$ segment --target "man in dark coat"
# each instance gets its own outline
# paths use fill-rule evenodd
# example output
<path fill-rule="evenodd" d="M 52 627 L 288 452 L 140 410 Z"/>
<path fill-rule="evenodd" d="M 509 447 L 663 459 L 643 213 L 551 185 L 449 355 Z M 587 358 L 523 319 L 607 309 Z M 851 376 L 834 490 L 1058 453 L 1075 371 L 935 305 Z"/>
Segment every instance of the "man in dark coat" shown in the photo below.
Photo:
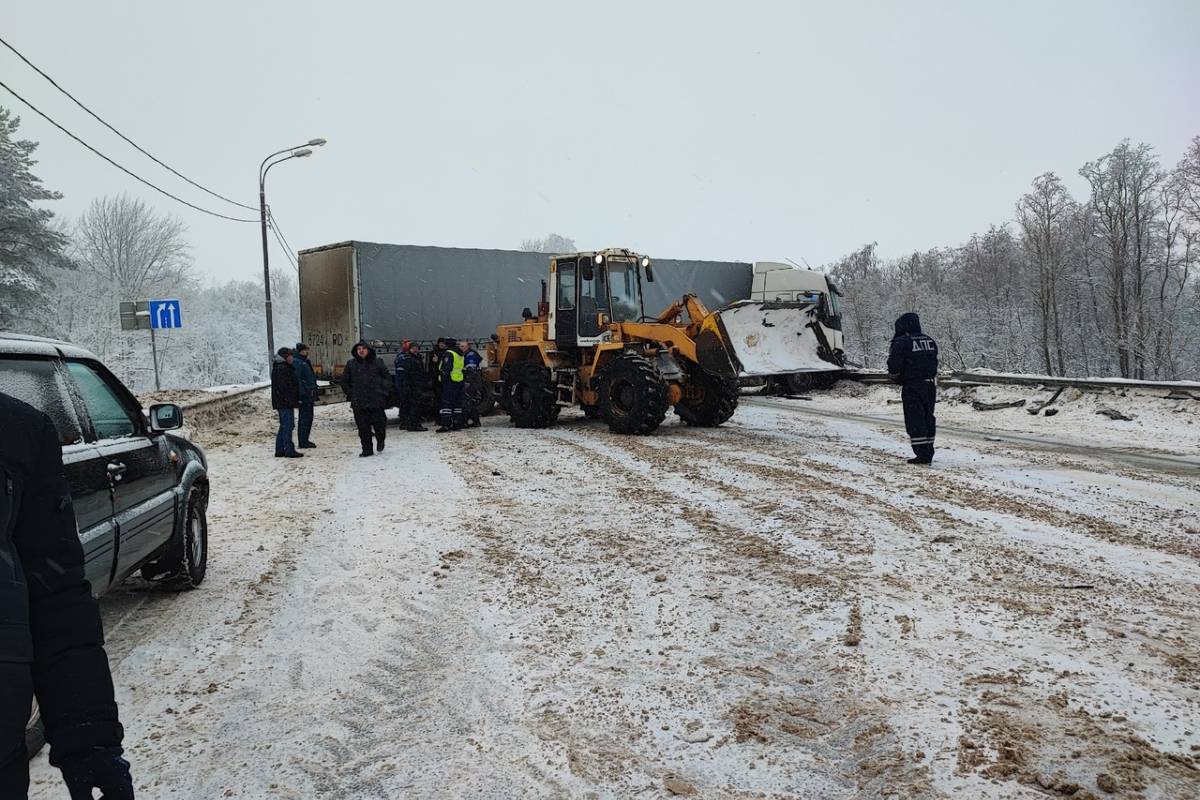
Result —
<path fill-rule="evenodd" d="M 282 347 L 278 351 L 272 367 L 271 376 L 272 407 L 278 412 L 279 424 L 276 438 L 275 457 L 300 458 L 303 454 L 298 453 L 292 440 L 292 435 L 295 423 L 295 409 L 300 403 L 300 385 L 293 364 L 293 354 L 290 348 Z"/>
<path fill-rule="evenodd" d="M 352 350 L 353 357 L 347 362 L 341 378 L 341 384 L 350 402 L 362 446 L 361 457 L 372 456 L 372 432 L 378 452 L 384 451 L 386 434 L 386 416 L 385 412 L 392 383 L 391 375 L 373 347 L 365 341 L 359 341 Z"/>
<path fill-rule="evenodd" d="M 902 315 L 896 320 L 887 365 L 888 371 L 894 380 L 902 386 L 901 394 L 906 428 L 915 455 L 908 464 L 928 464 L 932 462 L 936 429 L 934 412 L 936 397 L 935 377 L 938 369 L 938 346 L 932 338 L 922 333 L 918 314 L 909 312 Z"/>
<path fill-rule="evenodd" d="M 84 562 L 58 437 L 51 418 L 26 404 L 0 393 L 0 798 L 26 798 L 29 778 L 25 734 L 33 697 L 36 693 L 51 749 L 50 763 L 60 768 L 72 798 L 91 797 L 94 788 L 113 800 L 131 800 L 134 796 L 128 762 L 122 758 L 122 734 L 98 608 L 84 575 Z"/>
<path fill-rule="evenodd" d="M 481 427 L 479 408 L 483 399 L 484 384 L 482 370 L 482 357 L 474 347 L 468 343 L 464 357 L 464 398 L 463 403 L 465 423 L 464 427 Z"/>
<path fill-rule="evenodd" d="M 293 355 L 293 365 L 299 384 L 299 410 L 297 428 L 297 439 L 299 448 L 313 448 L 317 446 L 310 440 L 314 414 L 314 405 L 318 395 L 317 379 L 309 358 L 309 346 L 301 342 L 296 345 Z"/>
<path fill-rule="evenodd" d="M 395 383 L 399 405 L 400 420 L 403 430 L 417 432 L 428 430 L 420 424 L 422 406 L 424 399 L 425 372 L 421 357 L 419 344 L 404 341 L 401 352 L 395 359 Z"/>

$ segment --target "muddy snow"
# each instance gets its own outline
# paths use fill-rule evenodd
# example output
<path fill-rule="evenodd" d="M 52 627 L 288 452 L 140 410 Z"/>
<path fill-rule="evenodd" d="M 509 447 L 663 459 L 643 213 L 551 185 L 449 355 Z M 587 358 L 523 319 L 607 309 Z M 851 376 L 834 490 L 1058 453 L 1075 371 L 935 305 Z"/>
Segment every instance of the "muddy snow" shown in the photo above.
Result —
<path fill-rule="evenodd" d="M 296 461 L 272 458 L 271 420 L 260 399 L 193 432 L 208 449 L 212 482 L 209 579 L 196 591 L 174 595 L 132 580 L 102 601 L 130 760 L 142 796 L 157 798 L 518 798 L 1093 798 L 1193 798 L 1200 795 L 1200 479 L 1195 469 L 1138 467 L 1084 454 L 1018 449 L 1010 444 L 943 437 L 933 468 L 909 468 L 902 431 L 747 402 L 726 427 L 701 431 L 670 422 L 652 437 L 620 437 L 573 414 L 546 431 L 519 431 L 493 416 L 479 430 L 445 436 L 392 432 L 383 455 L 362 460 L 345 405 L 317 408 L 316 449 Z M 35 763 L 33 798 L 63 796 L 44 755 Z M 1170 438 L 1141 429 L 1139 439 L 1182 455 L 1196 450 L 1172 428 Z M 883 401 L 875 411 L 900 416 Z"/>

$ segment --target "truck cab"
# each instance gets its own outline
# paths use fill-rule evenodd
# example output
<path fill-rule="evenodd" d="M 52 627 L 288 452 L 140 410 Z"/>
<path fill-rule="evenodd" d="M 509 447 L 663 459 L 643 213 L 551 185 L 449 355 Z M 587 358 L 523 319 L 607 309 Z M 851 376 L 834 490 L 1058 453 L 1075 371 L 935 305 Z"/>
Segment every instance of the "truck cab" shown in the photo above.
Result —
<path fill-rule="evenodd" d="M 786 302 L 808 301 L 817 303 L 817 319 L 827 340 L 840 359 L 844 349 L 844 340 L 839 301 L 841 294 L 836 285 L 824 274 L 818 271 L 799 268 L 790 264 L 775 262 L 756 262 L 753 266 L 751 300 L 763 302 L 781 301 Z"/>

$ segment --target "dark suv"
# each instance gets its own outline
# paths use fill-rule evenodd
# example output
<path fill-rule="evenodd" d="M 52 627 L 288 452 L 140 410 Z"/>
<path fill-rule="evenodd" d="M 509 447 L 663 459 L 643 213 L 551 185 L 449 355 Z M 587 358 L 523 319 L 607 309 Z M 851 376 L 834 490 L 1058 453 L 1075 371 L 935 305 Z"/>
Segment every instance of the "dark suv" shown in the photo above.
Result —
<path fill-rule="evenodd" d="M 172 404 L 153 405 L 144 413 L 134 395 L 89 352 L 63 342 L 0 332 L 0 390 L 48 414 L 57 427 L 85 559 L 85 572 L 97 597 L 139 569 L 144 578 L 184 588 L 198 587 L 205 575 L 207 559 L 207 508 L 209 488 L 206 460 L 201 450 L 187 439 L 167 432 L 182 427 L 182 409 Z M 32 745 L 38 745 L 35 726 L 31 726 Z"/>

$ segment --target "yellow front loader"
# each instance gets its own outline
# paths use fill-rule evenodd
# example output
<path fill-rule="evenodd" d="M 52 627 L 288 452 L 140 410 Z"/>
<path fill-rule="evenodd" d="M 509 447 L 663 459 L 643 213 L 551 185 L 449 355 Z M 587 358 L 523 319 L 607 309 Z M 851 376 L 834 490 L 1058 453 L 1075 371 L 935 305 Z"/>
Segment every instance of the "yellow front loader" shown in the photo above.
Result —
<path fill-rule="evenodd" d="M 645 316 L 641 282 L 654 280 L 651 259 L 622 248 L 553 256 L 536 315 L 525 308 L 523 323 L 500 326 L 489 349 L 487 379 L 499 385 L 499 401 L 517 427 L 542 428 L 552 424 L 563 407 L 579 405 L 589 417 L 603 418 L 614 433 L 649 434 L 658 427 L 671 407 L 690 426 L 717 426 L 727 421 L 736 410 L 738 399 L 737 380 L 741 366 L 719 313 L 710 311 L 690 293 L 657 316 Z M 766 338 L 787 336 L 764 320 L 759 336 Z"/>

